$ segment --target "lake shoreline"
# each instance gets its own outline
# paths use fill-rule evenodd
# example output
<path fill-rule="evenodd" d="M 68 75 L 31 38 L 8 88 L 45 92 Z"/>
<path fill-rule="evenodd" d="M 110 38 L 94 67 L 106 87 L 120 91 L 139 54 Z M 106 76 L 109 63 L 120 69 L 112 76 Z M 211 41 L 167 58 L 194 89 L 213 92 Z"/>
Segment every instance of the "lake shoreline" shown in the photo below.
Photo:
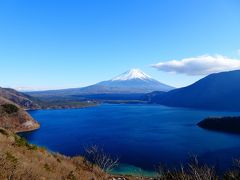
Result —
<path fill-rule="evenodd" d="M 187 156 L 188 158 L 189 153 L 198 155 L 204 160 L 213 155 L 204 154 L 210 152 L 215 153 L 217 159 L 219 150 L 238 145 L 237 136 L 207 131 L 196 126 L 198 122 L 206 117 L 214 115 L 219 115 L 224 116 L 233 113 L 229 112 L 203 111 L 190 109 L 166 107 L 166 106 L 146 104 L 109 104 L 104 103 L 90 108 L 51 110 L 53 109 L 43 110 L 29 111 L 33 118 L 40 122 L 42 126 L 39 130 L 28 133 L 25 136 L 31 143 L 46 147 L 54 152 L 59 152 L 68 156 L 74 156 L 82 153 L 84 146 L 93 144 L 100 145 L 107 152 L 114 156 L 119 156 L 122 163 L 131 164 L 142 169 L 154 169 L 153 164 L 157 165 L 161 162 L 168 165 L 171 168 L 174 164 L 184 163 Z M 60 144 L 66 144 L 69 146 L 60 146 Z M 231 160 L 231 150 L 228 159 Z M 221 138 L 225 141 L 220 142 Z M 200 146 L 202 151 L 199 153 Z M 61 138 L 61 142 L 57 141 Z"/>

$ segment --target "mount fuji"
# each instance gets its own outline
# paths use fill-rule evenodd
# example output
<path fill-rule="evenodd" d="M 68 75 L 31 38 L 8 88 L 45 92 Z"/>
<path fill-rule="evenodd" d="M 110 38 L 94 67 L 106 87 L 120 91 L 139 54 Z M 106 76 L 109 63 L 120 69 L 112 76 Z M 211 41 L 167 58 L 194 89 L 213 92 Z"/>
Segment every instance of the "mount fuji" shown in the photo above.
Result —
<path fill-rule="evenodd" d="M 28 92 L 29 95 L 36 96 L 65 96 L 81 95 L 114 94 L 125 94 L 148 93 L 154 91 L 169 91 L 173 89 L 175 89 L 174 88 L 168 85 L 162 83 L 154 79 L 139 69 L 132 69 L 130 70 L 125 72 L 109 80 L 100 82 L 96 84 L 81 88 L 77 88 L 58 90 L 41 91 L 35 92 Z"/>
<path fill-rule="evenodd" d="M 168 91 L 173 89 L 173 87 L 169 86 L 158 81 L 149 76 L 139 69 L 132 69 L 128 71 L 127 71 L 124 73 L 117 76 L 112 79 L 98 83 L 95 85 L 102 86 L 103 86 L 111 88 L 117 88 L 119 92 L 120 91 L 125 92 L 139 93 L 143 93 L 150 92 L 158 90 L 159 91 Z"/>

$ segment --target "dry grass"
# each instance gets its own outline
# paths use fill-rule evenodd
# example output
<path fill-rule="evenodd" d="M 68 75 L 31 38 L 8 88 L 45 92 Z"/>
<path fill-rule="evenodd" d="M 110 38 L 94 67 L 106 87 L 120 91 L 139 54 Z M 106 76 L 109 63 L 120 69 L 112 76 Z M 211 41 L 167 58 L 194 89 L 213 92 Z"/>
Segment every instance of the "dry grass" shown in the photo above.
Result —
<path fill-rule="evenodd" d="M 159 167 L 159 172 L 158 170 L 159 176 L 158 180 L 216 180 L 218 179 L 217 175 L 216 175 L 213 167 L 209 167 L 206 165 L 200 165 L 196 157 L 192 157 L 189 164 L 186 167 L 182 166 L 178 169 L 172 170 L 171 171 L 163 168 L 161 167 Z"/>
<path fill-rule="evenodd" d="M 21 138 L 5 130 L 1 129 L 0 134 L 0 179 L 28 180 L 49 179 L 53 180 L 66 179 L 73 180 L 78 179 L 85 180 L 102 180 L 107 179 L 110 177 L 105 173 L 98 167 L 94 165 L 89 165 L 91 164 L 82 157 L 74 157 L 72 158 L 58 154 L 53 154 L 48 152 L 42 148 L 37 147 L 29 144 Z"/>

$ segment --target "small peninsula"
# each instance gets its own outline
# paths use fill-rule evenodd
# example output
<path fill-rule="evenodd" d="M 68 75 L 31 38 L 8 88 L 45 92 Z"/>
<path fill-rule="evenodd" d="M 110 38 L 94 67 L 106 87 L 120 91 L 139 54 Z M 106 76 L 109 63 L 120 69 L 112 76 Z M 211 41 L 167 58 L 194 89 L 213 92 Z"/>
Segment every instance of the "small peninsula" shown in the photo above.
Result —
<path fill-rule="evenodd" d="M 199 127 L 210 130 L 225 132 L 231 133 L 235 133 L 240 134 L 240 116 L 236 116 L 238 117 L 210 117 L 205 119 L 197 124 Z"/>

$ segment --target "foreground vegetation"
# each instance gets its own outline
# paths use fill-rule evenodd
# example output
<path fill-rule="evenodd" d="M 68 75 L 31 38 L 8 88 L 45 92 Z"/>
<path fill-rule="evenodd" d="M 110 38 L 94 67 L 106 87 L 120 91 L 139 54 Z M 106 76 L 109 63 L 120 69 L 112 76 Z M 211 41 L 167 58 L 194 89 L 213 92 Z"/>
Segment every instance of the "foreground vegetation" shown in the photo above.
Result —
<path fill-rule="evenodd" d="M 234 168 L 226 172 L 221 176 L 216 174 L 214 167 L 210 167 L 199 163 L 197 158 L 193 158 L 186 166 L 180 166 L 178 169 L 170 170 L 161 166 L 156 170 L 158 175 L 153 178 L 141 176 L 136 177 L 130 176 L 115 176 L 108 173 L 118 164 L 118 158 L 113 159 L 96 146 L 86 149 L 86 157 L 77 156 L 79 157 L 69 157 L 56 153 L 50 153 L 45 148 L 36 146 L 28 143 L 26 140 L 15 134 L 7 130 L 0 128 L 0 179 L 19 180 L 33 180 L 48 179 L 85 180 L 138 180 L 136 179 L 148 180 L 152 179 L 159 180 L 236 180 L 240 179 L 240 161 L 236 160 L 234 164 Z"/>
<path fill-rule="evenodd" d="M 103 170 L 89 162 L 85 158 L 81 157 L 75 157 L 71 158 L 57 153 L 50 153 L 44 148 L 29 144 L 27 141 L 11 132 L 4 129 L 0 129 L 0 179 L 19 180 L 27 180 L 50 179 L 52 180 L 57 179 L 64 179 L 75 180 L 82 179 L 103 180 L 111 178 Z"/>
<path fill-rule="evenodd" d="M 202 164 L 201 165 L 195 157 L 191 159 L 191 161 L 185 166 L 180 166 L 178 169 L 172 170 L 165 169 L 160 167 L 158 171 L 159 175 L 158 180 L 239 180 L 240 178 L 240 161 L 236 160 L 234 163 L 234 168 L 231 169 L 227 171 L 222 175 L 220 175 L 216 174 L 214 167 L 210 167 L 206 165 Z"/>

